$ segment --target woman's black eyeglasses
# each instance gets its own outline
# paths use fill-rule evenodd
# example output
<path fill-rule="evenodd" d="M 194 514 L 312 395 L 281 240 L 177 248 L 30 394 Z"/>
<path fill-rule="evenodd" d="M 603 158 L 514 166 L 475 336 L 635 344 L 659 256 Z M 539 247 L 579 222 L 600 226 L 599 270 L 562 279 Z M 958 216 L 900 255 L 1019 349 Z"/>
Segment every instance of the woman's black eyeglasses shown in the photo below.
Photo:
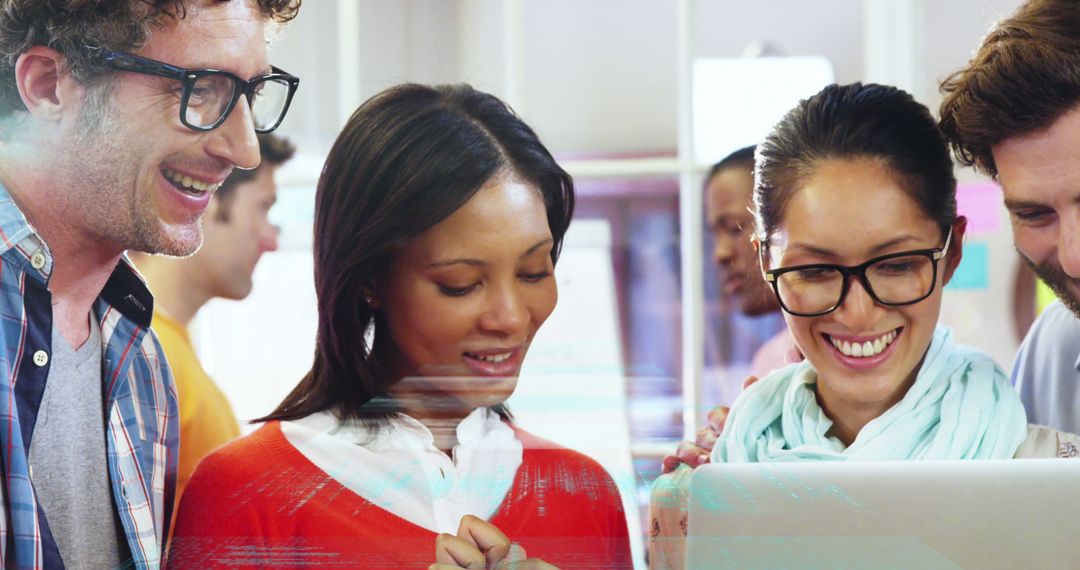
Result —
<path fill-rule="evenodd" d="M 899 306 L 914 304 L 926 298 L 933 292 L 936 282 L 937 262 L 945 256 L 950 245 L 952 232 L 950 228 L 943 246 L 939 248 L 900 252 L 874 258 L 856 266 L 845 266 L 829 264 L 816 264 L 795 266 L 763 271 L 763 277 L 772 285 L 781 307 L 788 313 L 798 316 L 818 316 L 832 312 L 842 304 L 849 289 L 850 277 L 856 277 L 873 300 L 882 305 Z"/>

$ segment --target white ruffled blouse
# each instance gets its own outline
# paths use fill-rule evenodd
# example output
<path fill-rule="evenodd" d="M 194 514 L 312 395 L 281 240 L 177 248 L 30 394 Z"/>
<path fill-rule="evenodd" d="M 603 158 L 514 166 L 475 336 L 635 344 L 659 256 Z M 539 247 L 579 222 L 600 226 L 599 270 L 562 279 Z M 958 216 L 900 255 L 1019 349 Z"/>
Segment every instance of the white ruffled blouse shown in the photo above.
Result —
<path fill-rule="evenodd" d="M 508 494 L 523 458 L 523 447 L 511 428 L 487 408 L 478 408 L 460 422 L 456 429 L 458 444 L 452 449 L 452 458 L 435 447 L 433 433 L 418 420 L 402 414 L 393 419 L 388 428 L 373 432 L 354 422 L 341 422 L 331 412 L 321 412 L 296 421 L 281 422 L 281 428 L 287 440 L 315 465 L 345 487 L 379 507 L 412 523 L 435 532 L 456 534 L 461 517 L 469 513 L 485 520 L 490 519 Z"/>

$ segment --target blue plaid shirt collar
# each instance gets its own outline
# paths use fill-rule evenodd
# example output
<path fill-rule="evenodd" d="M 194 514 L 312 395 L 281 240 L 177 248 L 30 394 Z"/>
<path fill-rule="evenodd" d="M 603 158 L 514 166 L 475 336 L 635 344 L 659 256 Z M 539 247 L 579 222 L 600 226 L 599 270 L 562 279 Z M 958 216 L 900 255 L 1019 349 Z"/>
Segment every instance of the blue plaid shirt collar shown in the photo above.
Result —
<path fill-rule="evenodd" d="M 53 265 L 52 255 L 45 243 L 32 227 L 6 188 L 0 183 L 0 257 L 12 250 L 18 250 L 26 261 L 24 271 L 37 274 L 43 282 L 48 283 Z M 149 328 L 152 319 L 153 297 L 145 282 L 125 253 L 121 259 L 102 292 L 101 296 L 107 303 L 144 328 Z M 39 269 L 33 261 L 36 253 L 43 255 L 43 263 Z"/>

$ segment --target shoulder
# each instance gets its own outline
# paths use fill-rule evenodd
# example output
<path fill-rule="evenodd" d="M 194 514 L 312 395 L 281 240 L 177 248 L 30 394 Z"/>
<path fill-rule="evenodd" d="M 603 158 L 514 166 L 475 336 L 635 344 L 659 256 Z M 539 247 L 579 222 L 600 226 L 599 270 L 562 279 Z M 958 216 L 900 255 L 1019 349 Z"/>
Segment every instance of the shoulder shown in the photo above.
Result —
<path fill-rule="evenodd" d="M 586 455 L 530 433 L 517 427 L 513 426 L 516 435 L 523 447 L 526 461 L 531 455 L 534 460 L 539 460 L 549 463 L 579 464 L 588 468 L 604 471 L 598 462 Z"/>
<path fill-rule="evenodd" d="M 194 474 L 192 484 L 196 484 L 194 480 L 220 482 L 239 482 L 258 478 L 266 473 L 268 464 L 273 466 L 272 471 L 281 471 L 293 467 L 294 461 L 290 454 L 291 446 L 284 437 L 277 422 L 268 422 L 253 432 L 226 444 L 204 458 L 199 464 Z"/>
<path fill-rule="evenodd" d="M 1080 347 L 1080 320 L 1067 308 L 1059 301 L 1055 301 L 1046 307 L 1033 324 L 1024 340 L 1025 345 L 1040 342 L 1056 341 L 1061 342 L 1067 342 Z"/>
<path fill-rule="evenodd" d="M 1027 385 L 1033 382 L 1042 382 L 1055 381 L 1058 376 L 1074 369 L 1080 354 L 1080 320 L 1059 301 L 1055 301 L 1046 308 L 1031 327 L 1020 346 L 1013 365 L 1013 378 L 1015 383 L 1028 389 Z"/>
<path fill-rule="evenodd" d="M 798 356 L 793 340 L 786 326 L 779 332 L 760 346 L 753 356 L 751 366 L 751 373 L 760 378 L 772 371 L 801 360 Z"/>
<path fill-rule="evenodd" d="M 193 523 L 201 520 L 210 521 L 227 513 L 231 516 L 264 512 L 282 505 L 300 505 L 325 484 L 329 477 L 305 459 L 284 437 L 277 422 L 270 422 L 248 435 L 228 443 L 200 461 L 185 488 L 180 506 L 181 524 L 190 534 Z"/>
<path fill-rule="evenodd" d="M 1039 425 L 1028 425 L 1028 435 L 1013 457 L 1019 459 L 1030 458 L 1074 458 L 1080 456 L 1080 436 Z"/>
<path fill-rule="evenodd" d="M 580 482 L 593 489 L 603 488 L 618 493 L 613 479 L 604 467 L 591 457 L 535 435 L 513 426 L 515 434 L 524 447 L 522 467 L 535 471 L 546 471 L 550 473 L 553 481 L 557 481 L 568 486 L 574 486 Z"/>

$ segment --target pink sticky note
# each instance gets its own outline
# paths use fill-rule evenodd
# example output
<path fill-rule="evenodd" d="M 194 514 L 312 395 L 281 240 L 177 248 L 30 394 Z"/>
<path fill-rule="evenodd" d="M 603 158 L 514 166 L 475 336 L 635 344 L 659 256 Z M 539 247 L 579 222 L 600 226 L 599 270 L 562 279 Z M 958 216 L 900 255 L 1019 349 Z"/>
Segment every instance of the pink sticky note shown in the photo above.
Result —
<path fill-rule="evenodd" d="M 992 234 L 999 231 L 1003 214 L 1003 201 L 1001 189 L 994 182 L 978 182 L 958 184 L 957 195 L 958 214 L 967 217 L 967 231 L 969 235 L 979 235 Z"/>

